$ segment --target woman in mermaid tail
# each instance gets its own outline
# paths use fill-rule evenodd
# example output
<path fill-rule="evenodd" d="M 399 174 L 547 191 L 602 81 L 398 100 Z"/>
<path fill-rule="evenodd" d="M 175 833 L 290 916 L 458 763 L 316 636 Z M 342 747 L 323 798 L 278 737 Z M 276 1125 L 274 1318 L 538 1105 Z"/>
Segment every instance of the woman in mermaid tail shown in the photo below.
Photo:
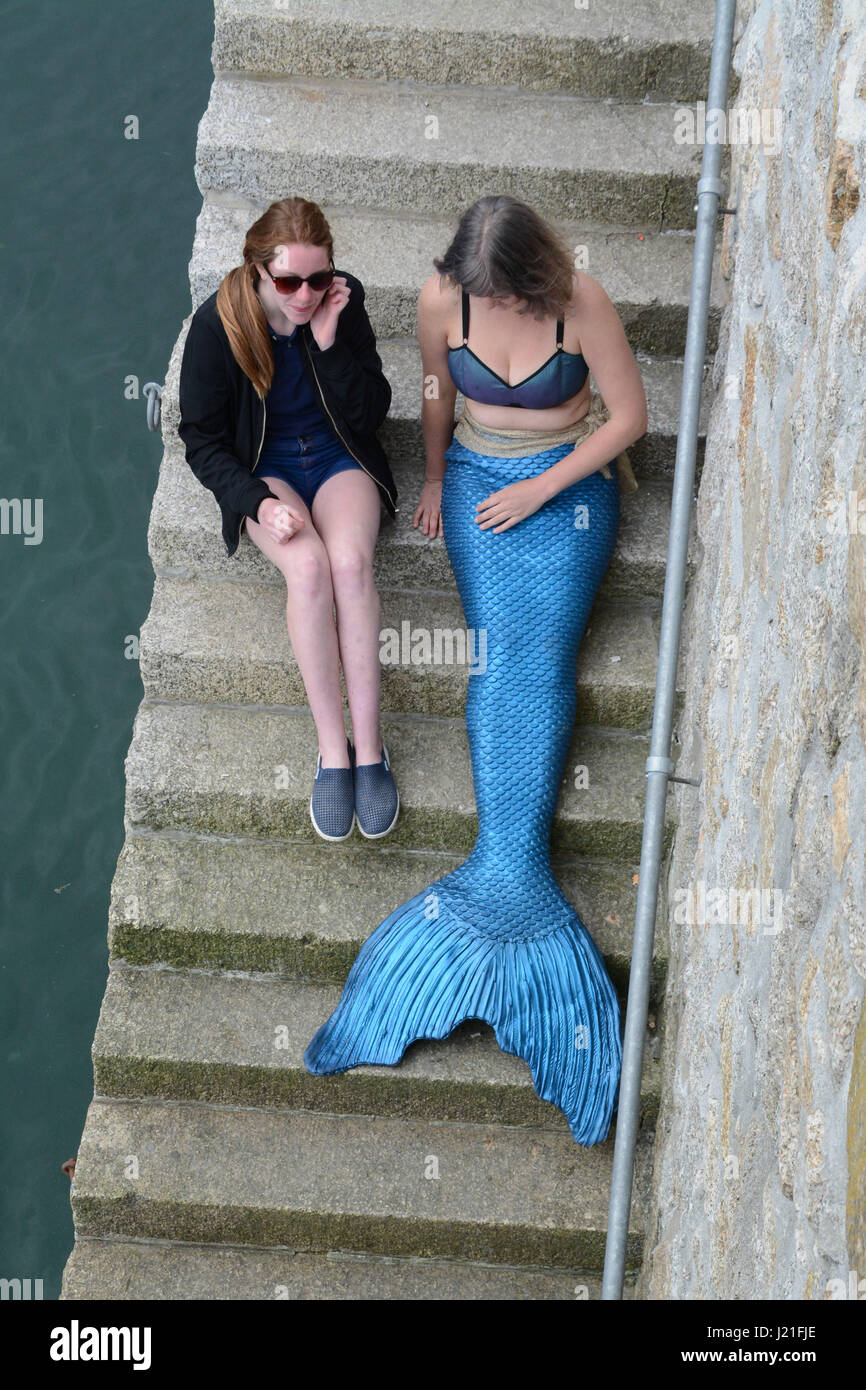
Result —
<path fill-rule="evenodd" d="M 548 842 L 576 714 L 576 657 L 596 593 L 613 555 L 620 515 L 620 491 L 636 488 L 624 449 L 647 429 L 646 401 L 638 368 L 618 316 L 600 283 L 573 268 L 572 258 L 555 230 L 528 205 L 510 197 L 484 197 L 464 212 L 451 244 L 419 296 L 418 325 L 425 383 L 422 408 L 427 473 L 413 521 L 430 538 L 443 534 L 469 629 L 486 632 L 486 666 L 469 678 L 465 712 L 478 817 L 477 842 L 465 862 L 395 909 L 365 942 L 350 972 L 341 1001 L 306 1049 L 308 1070 L 327 1075 L 365 1064 L 396 1064 L 413 1039 L 443 1038 L 470 1017 L 490 1023 L 501 1048 L 526 1060 L 538 1095 L 564 1111 L 576 1143 L 586 1146 L 605 1140 L 617 1104 L 621 1058 L 620 1008 L 600 952 L 552 874 Z M 467 402 L 455 429 L 453 423 L 458 388 Z M 590 367 L 604 399 L 589 390 Z"/>

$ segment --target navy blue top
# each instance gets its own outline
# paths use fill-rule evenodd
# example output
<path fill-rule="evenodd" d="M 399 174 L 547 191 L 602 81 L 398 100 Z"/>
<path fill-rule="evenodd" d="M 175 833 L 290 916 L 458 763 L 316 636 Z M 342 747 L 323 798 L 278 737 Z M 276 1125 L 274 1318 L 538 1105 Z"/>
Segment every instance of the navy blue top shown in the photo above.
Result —
<path fill-rule="evenodd" d="M 260 456 L 260 465 L 270 456 L 275 462 L 283 452 L 279 446 L 283 440 L 312 433 L 330 425 L 315 391 L 304 374 L 301 359 L 303 348 L 297 324 L 290 335 L 277 334 L 268 323 L 274 355 L 275 370 L 271 386 L 265 398 L 266 412 L 265 435 Z"/>
<path fill-rule="evenodd" d="M 564 322 L 558 319 L 556 327 L 556 351 L 545 363 L 523 381 L 510 385 L 484 363 L 468 346 L 469 316 L 469 296 L 464 288 L 462 297 L 463 345 L 448 350 L 449 369 L 452 380 L 465 397 L 483 404 L 504 405 L 535 409 L 550 408 L 572 398 L 584 384 L 589 373 L 589 368 L 582 354 L 569 353 L 563 349 Z"/>

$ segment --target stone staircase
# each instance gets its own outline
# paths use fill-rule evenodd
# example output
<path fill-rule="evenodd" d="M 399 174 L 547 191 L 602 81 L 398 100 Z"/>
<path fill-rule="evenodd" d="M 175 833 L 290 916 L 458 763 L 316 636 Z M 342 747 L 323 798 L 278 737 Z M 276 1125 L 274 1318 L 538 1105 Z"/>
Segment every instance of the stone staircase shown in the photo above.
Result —
<path fill-rule="evenodd" d="M 164 453 L 148 536 L 156 583 L 140 646 L 144 692 L 127 761 L 126 836 L 113 882 L 109 919 L 110 973 L 93 1046 L 94 1083 L 71 1192 L 76 1241 L 64 1273 L 62 1298 L 556 1299 L 599 1296 L 613 1146 L 577 1147 L 559 1110 L 536 1097 L 526 1064 L 499 1051 L 490 1027 L 470 1019 L 447 1040 L 414 1043 L 398 1067 L 362 1067 L 335 1077 L 312 1077 L 301 1063 L 306 1044 L 334 1007 L 359 945 L 395 906 L 467 856 L 477 825 L 462 708 L 468 675 L 463 665 L 383 667 L 383 727 L 401 789 L 402 816 L 388 841 L 328 846 L 314 836 L 307 812 L 317 739 L 284 625 L 284 587 L 248 539 L 226 559 L 214 500 L 190 473 L 177 432 L 177 381 L 187 318 L 171 358 L 163 404 Z M 194 306 L 239 262 L 244 230 L 272 199 L 298 192 L 323 204 L 335 235 L 336 262 L 361 277 L 394 402 L 382 434 L 400 492 L 397 520 L 384 518 L 375 560 L 386 625 L 456 629 L 464 620 L 443 540 L 430 542 L 410 526 L 423 471 L 415 300 L 462 207 L 484 192 L 512 192 L 536 204 L 579 246 L 621 314 L 645 381 L 650 427 L 630 452 L 641 489 L 624 497 L 620 538 L 579 656 L 578 715 L 568 767 L 588 766 L 590 793 L 563 784 L 552 841 L 558 877 L 600 946 L 623 1001 L 627 988 L 693 240 L 693 201 L 701 148 L 674 144 L 673 107 L 705 96 L 714 5 L 708 0 L 645 5 L 629 0 L 582 10 L 501 0 L 492 3 L 217 0 L 211 101 L 199 128 L 196 174 L 204 198 L 189 272 Z M 652 995 L 656 1024 L 645 1050 L 641 1133 L 629 1240 L 627 1297 L 640 1263 L 659 1076 L 666 951 L 666 904 L 659 904 Z M 721 304 L 714 284 L 709 347 L 714 349 Z"/>

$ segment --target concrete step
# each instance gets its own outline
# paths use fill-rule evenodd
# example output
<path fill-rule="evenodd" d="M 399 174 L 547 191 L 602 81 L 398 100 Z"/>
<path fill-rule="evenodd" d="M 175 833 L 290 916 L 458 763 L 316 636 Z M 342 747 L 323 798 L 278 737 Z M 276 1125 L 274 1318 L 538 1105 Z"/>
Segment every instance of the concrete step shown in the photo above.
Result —
<path fill-rule="evenodd" d="M 274 567 L 243 531 L 236 554 L 228 558 L 221 534 L 220 512 L 213 495 L 199 483 L 186 462 L 182 450 L 173 447 L 163 457 L 149 525 L 148 546 L 155 569 L 185 570 L 241 579 L 255 579 L 275 583 L 279 577 Z M 670 486 L 646 483 L 634 493 L 622 495 L 620 525 L 614 556 L 597 593 L 599 601 L 659 599 L 663 593 L 670 519 Z M 443 536 L 430 540 L 411 524 L 419 493 L 420 464 L 410 464 L 392 455 L 394 476 L 399 495 L 397 517 L 392 519 L 384 511 L 374 557 L 374 572 L 379 590 L 455 591 L 456 587 Z M 696 527 L 693 513 L 690 524 L 689 577 L 696 562 Z"/>
<path fill-rule="evenodd" d="M 367 1255 L 345 1251 L 310 1253 L 293 1250 L 167 1242 L 83 1238 L 77 1240 L 64 1271 L 60 1300 L 359 1300 L 417 1301 L 528 1300 L 601 1300 L 601 1281 L 583 1271 Z M 635 1272 L 629 1272 L 624 1283 L 623 1299 L 634 1299 Z"/>
<path fill-rule="evenodd" d="M 393 390 L 389 414 L 378 433 L 389 457 L 399 488 L 401 475 L 407 481 L 399 503 L 413 511 L 417 501 L 418 482 L 424 477 L 424 451 L 420 420 L 421 393 L 423 376 L 418 341 L 389 339 L 378 344 L 383 369 Z M 627 449 L 637 478 L 641 482 L 662 481 L 669 488 L 675 462 L 682 380 L 682 362 L 637 358 L 647 400 L 649 425 L 643 437 Z M 176 432 L 180 421 L 178 392 L 180 365 L 188 324 L 187 320 L 176 343 L 167 372 L 162 402 L 162 433 L 167 449 L 184 457 L 183 443 Z M 701 458 L 713 393 L 709 369 L 705 370 L 699 419 L 698 462 Z M 462 413 L 464 398 L 457 392 L 455 419 Z M 641 489 L 630 497 L 641 497 Z M 597 388 L 591 375 L 592 390 Z"/>
<path fill-rule="evenodd" d="M 464 854 L 383 846 L 371 874 L 368 847 L 351 840 L 336 848 L 323 843 L 203 835 L 182 831 L 160 832 L 135 831 L 127 836 L 116 863 L 109 910 L 109 940 L 111 963 L 268 974 L 342 986 L 364 940 L 395 907 L 462 862 Z M 557 880 L 594 938 L 621 998 L 626 995 L 637 897 L 638 862 L 556 856 L 553 861 Z M 668 954 L 666 907 L 660 893 L 651 974 L 651 999 L 654 1009 L 661 1004 Z"/>
<path fill-rule="evenodd" d="M 287 836 L 310 842 L 316 839 L 308 811 L 317 750 L 315 726 L 308 709 L 144 701 L 139 708 L 126 761 L 126 828 L 183 829 L 228 834 Z M 584 726 L 574 729 L 550 838 L 554 850 L 623 860 L 640 856 L 649 737 Z M 462 720 L 383 714 L 382 727 L 401 797 L 400 816 L 388 840 L 394 846 L 469 852 L 478 831 L 466 729 Z M 364 841 L 357 829 L 339 850 L 357 839 L 372 856 L 379 852 L 376 842 Z M 666 853 L 674 826 L 672 809 L 662 844 Z"/>
<path fill-rule="evenodd" d="M 248 978 L 196 971 L 112 966 L 93 1044 L 95 1094 L 103 1096 L 153 1098 L 325 1112 L 548 1128 L 570 1133 L 564 1113 L 536 1094 L 528 1065 L 521 1058 L 499 1049 L 494 1030 L 482 1020 L 467 1020 L 443 1040 L 419 1040 L 410 1044 L 398 1066 L 360 1066 L 335 1076 L 313 1076 L 303 1065 L 304 1048 L 338 1005 L 343 987 L 273 978 Z M 641 1124 L 654 1124 L 658 1112 L 661 1064 L 647 1047 L 642 1076 Z"/>
<path fill-rule="evenodd" d="M 553 220 L 570 248 L 583 248 L 580 265 L 603 285 L 619 315 L 632 349 L 653 356 L 679 358 L 684 354 L 694 243 L 693 233 L 656 231 L 650 225 L 640 228 Z M 336 265 L 350 270 L 364 285 L 366 307 L 379 341 L 415 336 L 417 297 L 423 283 L 434 272 L 433 257 L 443 255 L 456 226 L 457 217 L 369 211 L 363 209 L 326 207 L 324 211 L 334 238 Z M 190 267 L 192 301 L 195 308 L 215 291 L 226 272 L 240 263 L 246 231 L 266 208 L 229 194 L 207 196 L 198 217 Z M 711 286 L 707 349 L 714 354 L 718 341 L 718 327 L 727 292 L 719 274 L 717 249 Z"/>
<path fill-rule="evenodd" d="M 283 584 L 161 572 L 156 577 L 150 611 L 140 633 L 140 667 L 146 695 L 160 698 L 245 704 L 304 705 L 308 697 L 287 634 L 285 588 Z M 484 670 L 486 636 L 482 633 L 467 635 L 462 607 L 457 591 L 417 592 L 381 591 L 380 655 L 382 675 L 381 704 L 385 711 L 462 716 L 471 669 Z M 578 657 L 578 722 L 648 730 L 651 722 L 658 654 L 658 608 L 599 603 L 591 617 Z"/>
<path fill-rule="evenodd" d="M 455 7 L 452 0 L 381 0 L 374 6 L 358 0 L 262 0 L 217 0 L 212 64 L 218 73 L 284 74 L 388 81 L 505 86 L 513 84 L 528 90 L 564 91 L 584 95 L 694 101 L 706 95 L 714 15 L 711 0 L 668 0 L 650 7 L 630 0 L 613 0 L 603 6 L 550 6 L 518 0 L 474 0 L 471 6 Z"/>
<path fill-rule="evenodd" d="M 607 102 L 556 93 L 536 94 L 516 89 L 363 82 L 328 78 L 262 80 L 216 77 L 198 132 L 195 173 L 201 192 L 231 191 L 264 205 L 291 192 L 323 203 L 440 214 L 443 208 L 462 209 L 486 192 L 513 193 L 547 215 L 636 226 L 649 223 L 659 230 L 695 227 L 695 186 L 700 173 L 702 145 L 677 142 L 678 108 L 669 103 Z"/>
<path fill-rule="evenodd" d="M 563 1131 L 356 1115 L 249 1109 L 163 1101 L 93 1099 L 88 1109 L 70 1197 L 77 1235 L 287 1247 L 301 1251 L 362 1251 L 371 1255 L 416 1256 L 599 1271 L 603 1263 L 612 1157 L 612 1141 L 584 1149 Z M 638 1180 L 632 1204 L 627 1261 L 632 1269 L 640 1259 L 645 1216 L 644 1181 Z"/>

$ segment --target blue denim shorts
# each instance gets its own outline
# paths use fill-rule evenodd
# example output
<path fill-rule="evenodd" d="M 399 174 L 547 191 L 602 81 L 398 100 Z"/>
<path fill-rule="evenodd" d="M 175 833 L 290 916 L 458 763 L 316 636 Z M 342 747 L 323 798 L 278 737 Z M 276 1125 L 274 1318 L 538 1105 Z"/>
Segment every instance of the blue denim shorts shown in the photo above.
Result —
<path fill-rule="evenodd" d="M 275 476 L 282 479 L 295 489 L 309 509 L 318 490 L 327 478 L 347 469 L 357 469 L 364 471 L 328 426 L 324 426 L 319 430 L 298 436 L 289 436 L 268 445 L 267 452 L 263 449 L 256 472 L 257 477 Z"/>

